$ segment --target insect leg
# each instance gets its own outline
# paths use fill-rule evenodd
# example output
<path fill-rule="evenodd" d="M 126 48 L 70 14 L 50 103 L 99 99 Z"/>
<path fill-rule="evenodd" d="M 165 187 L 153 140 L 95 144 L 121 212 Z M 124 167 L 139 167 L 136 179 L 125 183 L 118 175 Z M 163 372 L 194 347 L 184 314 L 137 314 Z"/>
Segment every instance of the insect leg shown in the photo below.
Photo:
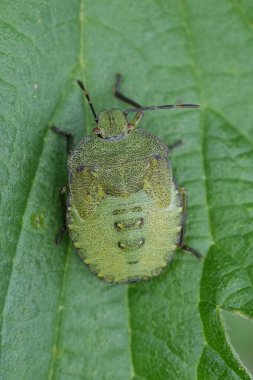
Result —
<path fill-rule="evenodd" d="M 134 127 L 134 129 L 135 129 L 142 118 L 143 117 L 143 113 L 141 112 L 138 113 L 137 112 L 133 119 L 128 123 Z"/>
<path fill-rule="evenodd" d="M 66 201 L 67 187 L 65 186 L 60 189 L 60 199 L 63 212 L 63 222 L 62 226 L 55 239 L 55 243 L 58 244 L 60 243 L 67 229 L 66 212 Z"/>
<path fill-rule="evenodd" d="M 178 247 L 187 252 L 192 254 L 198 258 L 201 258 L 202 256 L 198 251 L 193 248 L 190 247 L 184 243 L 185 227 L 185 222 L 187 203 L 187 194 L 185 189 L 183 188 L 179 188 L 179 194 L 181 195 L 182 207 L 182 212 L 183 216 L 182 227 L 178 244 Z"/>
<path fill-rule="evenodd" d="M 179 246 L 182 250 L 183 250 L 194 255 L 195 256 L 200 259 L 201 257 L 202 259 L 202 255 L 196 250 L 192 248 L 187 245 L 183 244 L 185 245 Z"/>
<path fill-rule="evenodd" d="M 187 194 L 185 189 L 183 188 L 179 188 L 178 191 L 181 197 L 182 211 L 182 226 L 180 234 L 179 243 L 178 241 L 178 245 L 180 248 L 183 244 L 185 232 L 185 221 L 186 217 L 187 201 Z"/>
<path fill-rule="evenodd" d="M 50 128 L 56 133 L 60 136 L 64 137 L 66 139 L 67 143 L 66 150 L 68 155 L 70 154 L 73 146 L 73 135 L 69 133 L 62 130 L 55 126 L 51 126 Z"/>
<path fill-rule="evenodd" d="M 133 106 L 137 108 L 141 107 L 141 105 L 133 100 L 127 97 L 121 92 L 121 88 L 120 87 L 122 79 L 122 75 L 118 73 L 117 75 L 116 73 L 116 82 L 114 88 L 114 96 L 121 100 L 122 101 Z"/>
<path fill-rule="evenodd" d="M 182 145 L 183 144 L 181 140 L 176 140 L 173 144 L 169 145 L 168 146 L 169 150 L 171 151 L 176 148 Z"/>

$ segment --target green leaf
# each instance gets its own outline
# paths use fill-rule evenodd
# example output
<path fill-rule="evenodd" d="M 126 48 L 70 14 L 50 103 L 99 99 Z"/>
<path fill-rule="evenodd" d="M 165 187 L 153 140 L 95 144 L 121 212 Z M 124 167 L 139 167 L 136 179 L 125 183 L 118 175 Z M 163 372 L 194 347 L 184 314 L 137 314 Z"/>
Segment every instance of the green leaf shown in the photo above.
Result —
<path fill-rule="evenodd" d="M 253 8 L 251 0 L 202 1 L 198 0 L 150 0 L 143 2 L 123 1 L 43 1 L 21 0 L 15 3 L 4 0 L 0 3 L 1 45 L 0 87 L 1 159 L 1 229 L 0 341 L 1 345 L 0 378 L 9 380 L 56 379 L 96 380 L 223 379 L 252 379 L 230 343 L 224 320 L 224 311 L 241 314 L 253 320 L 253 185 L 252 100 Z M 111 94 L 116 72 L 124 74 L 124 93 L 144 105 L 161 104 L 182 100 L 201 104 L 201 110 L 149 112 L 141 125 L 170 144 L 180 138 L 184 144 L 170 155 L 178 183 L 187 189 L 189 196 L 186 242 L 203 253 L 204 258 L 199 260 L 178 250 L 172 262 L 161 275 L 145 283 L 127 286 L 110 286 L 98 280 L 81 262 L 67 237 L 58 247 L 54 243 L 54 238 L 61 225 L 62 215 L 59 198 L 59 188 L 67 182 L 65 143 L 48 128 L 52 123 L 76 135 L 76 142 L 95 125 L 75 81 L 78 77 L 86 82 L 97 110 L 113 107 L 125 107 Z"/>

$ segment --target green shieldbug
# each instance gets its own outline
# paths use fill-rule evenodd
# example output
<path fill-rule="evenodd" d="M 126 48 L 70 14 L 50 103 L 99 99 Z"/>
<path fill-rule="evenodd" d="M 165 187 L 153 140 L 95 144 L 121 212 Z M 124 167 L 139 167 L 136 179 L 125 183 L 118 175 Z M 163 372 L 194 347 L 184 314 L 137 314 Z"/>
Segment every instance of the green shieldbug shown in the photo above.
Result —
<path fill-rule="evenodd" d="M 89 104 L 96 123 L 93 136 L 87 136 L 82 139 L 73 151 L 71 148 L 73 136 L 53 126 L 53 130 L 67 139 L 68 161 L 68 188 L 67 213 L 64 225 L 59 235 L 58 241 L 68 227 L 70 236 L 82 259 L 98 277 L 109 283 L 126 283 L 148 279 L 159 274 L 168 263 L 177 246 L 200 257 L 199 253 L 185 244 L 183 238 L 186 203 L 186 192 L 182 189 L 177 189 L 173 176 L 168 154 L 171 147 L 166 146 L 160 139 L 143 129 L 136 128 L 146 110 L 181 108 L 198 108 L 196 104 L 181 104 L 143 107 L 122 94 L 119 88 L 121 77 L 118 73 L 114 92 L 115 96 L 133 106 L 134 108 L 123 111 L 114 108 L 100 112 L 98 117 L 89 96 L 82 82 L 78 82 Z M 130 113 L 135 113 L 134 118 L 129 122 L 126 117 Z"/>

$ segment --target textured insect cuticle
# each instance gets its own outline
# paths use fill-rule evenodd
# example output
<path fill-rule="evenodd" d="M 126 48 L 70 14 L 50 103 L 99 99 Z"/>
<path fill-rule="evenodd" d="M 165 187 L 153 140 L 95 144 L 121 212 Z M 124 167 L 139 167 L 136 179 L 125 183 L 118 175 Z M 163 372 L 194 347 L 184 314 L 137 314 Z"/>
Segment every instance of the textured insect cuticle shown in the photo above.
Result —
<path fill-rule="evenodd" d="M 109 283 L 110 283 L 114 282 L 115 278 L 114 276 L 106 275 L 103 277 L 104 281 L 105 281 Z"/>
<path fill-rule="evenodd" d="M 157 276 L 158 275 L 162 272 L 163 268 L 156 268 L 155 270 L 151 271 L 151 275 L 153 276 Z"/>
<path fill-rule="evenodd" d="M 99 176 L 98 175 L 99 169 L 99 167 L 94 167 L 90 169 L 90 174 L 95 177 Z"/>

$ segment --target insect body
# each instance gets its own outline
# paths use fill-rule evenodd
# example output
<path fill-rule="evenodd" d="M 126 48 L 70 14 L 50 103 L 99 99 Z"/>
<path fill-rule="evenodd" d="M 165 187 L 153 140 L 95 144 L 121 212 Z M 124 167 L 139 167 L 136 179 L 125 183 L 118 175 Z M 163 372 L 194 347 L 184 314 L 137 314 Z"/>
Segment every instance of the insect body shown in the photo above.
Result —
<path fill-rule="evenodd" d="M 172 171 L 168 157 L 169 149 L 162 141 L 145 130 L 136 128 L 145 110 L 176 107 L 171 105 L 153 107 L 142 107 L 137 103 L 124 96 L 119 90 L 120 77 L 118 74 L 115 90 L 116 96 L 136 107 L 124 112 L 118 109 L 112 109 L 100 112 L 98 116 L 82 83 L 79 83 L 91 107 L 96 123 L 93 136 L 84 137 L 77 146 L 70 154 L 68 159 L 69 187 L 66 226 L 69 230 L 70 236 L 82 259 L 97 276 L 110 283 L 124 283 L 147 279 L 160 273 L 167 264 L 177 245 L 199 257 L 199 253 L 183 243 L 183 219 L 185 210 L 185 194 L 183 190 L 178 191 L 173 180 Z M 54 130 L 70 140 L 70 135 L 53 126 Z M 129 112 L 136 112 L 135 118 L 130 122 L 126 119 Z M 187 104 L 179 107 L 195 108 L 195 105 Z"/>

